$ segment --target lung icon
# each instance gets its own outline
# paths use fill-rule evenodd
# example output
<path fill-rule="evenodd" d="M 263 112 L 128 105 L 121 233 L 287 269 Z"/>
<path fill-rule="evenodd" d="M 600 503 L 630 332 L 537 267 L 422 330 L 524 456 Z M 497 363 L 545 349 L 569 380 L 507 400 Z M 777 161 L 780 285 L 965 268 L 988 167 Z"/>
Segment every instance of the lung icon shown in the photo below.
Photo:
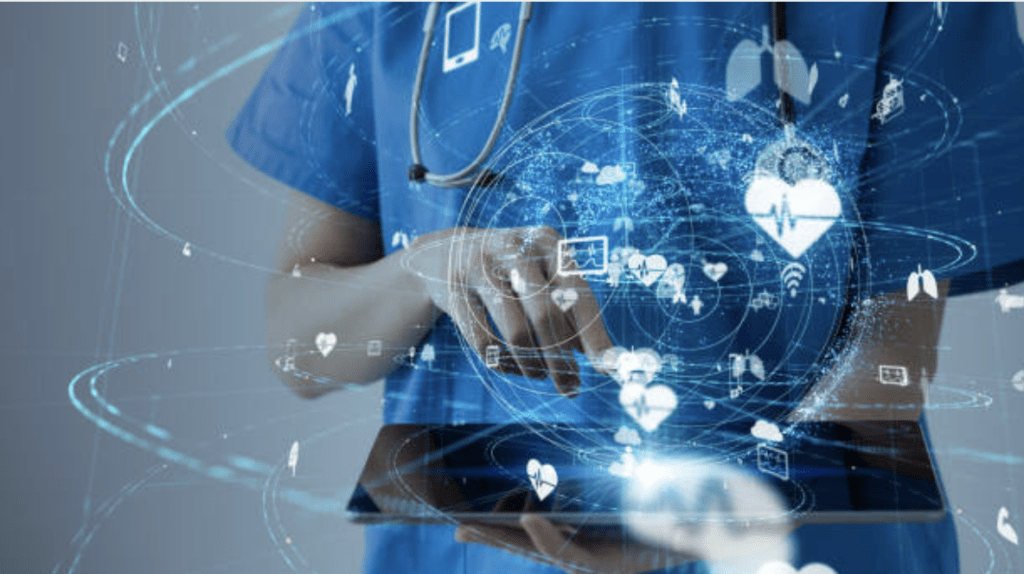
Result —
<path fill-rule="evenodd" d="M 733 50 L 727 63 L 726 74 L 726 84 L 727 100 L 735 101 L 744 97 L 751 91 L 761 84 L 761 59 L 766 52 L 772 55 L 774 82 L 781 90 L 803 104 L 810 104 L 811 96 L 818 79 L 818 73 L 816 63 L 809 68 L 798 48 L 786 39 L 769 46 L 768 27 L 764 26 L 761 46 L 749 39 L 741 41 Z"/>

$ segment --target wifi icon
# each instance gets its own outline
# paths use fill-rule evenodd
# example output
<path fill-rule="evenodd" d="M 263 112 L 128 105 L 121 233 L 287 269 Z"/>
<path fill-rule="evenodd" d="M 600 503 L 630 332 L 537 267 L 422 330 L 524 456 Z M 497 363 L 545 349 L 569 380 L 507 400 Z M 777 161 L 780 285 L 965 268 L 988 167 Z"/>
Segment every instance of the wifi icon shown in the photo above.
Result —
<path fill-rule="evenodd" d="M 807 269 L 801 264 L 797 262 L 792 262 L 784 267 L 780 274 L 785 287 L 789 290 L 791 297 L 796 297 L 797 290 Z"/>

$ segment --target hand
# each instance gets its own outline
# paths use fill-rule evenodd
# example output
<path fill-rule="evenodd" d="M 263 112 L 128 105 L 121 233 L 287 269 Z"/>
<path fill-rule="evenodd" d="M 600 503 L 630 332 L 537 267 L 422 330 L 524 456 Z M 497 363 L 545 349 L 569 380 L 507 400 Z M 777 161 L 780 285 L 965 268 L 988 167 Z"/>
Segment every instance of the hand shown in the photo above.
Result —
<path fill-rule="evenodd" d="M 845 348 L 836 363 L 811 390 L 789 417 L 790 422 L 814 420 L 863 421 L 917 421 L 927 401 L 927 383 L 936 375 L 938 342 L 949 281 L 938 282 L 939 298 L 933 299 L 922 296 L 908 303 L 904 292 L 894 292 L 874 298 L 870 304 L 861 304 L 852 319 Z M 883 365 L 906 368 L 906 385 L 884 384 L 880 381 L 879 367 Z"/>
<path fill-rule="evenodd" d="M 521 514 L 519 527 L 476 524 L 461 524 L 456 531 L 455 538 L 460 543 L 478 543 L 491 546 L 561 568 L 570 574 L 631 574 L 664 568 L 691 561 L 696 558 L 653 548 L 622 535 L 613 537 L 605 536 L 590 536 L 583 530 L 556 524 L 537 514 Z"/>
<path fill-rule="evenodd" d="M 434 305 L 449 316 L 470 345 L 486 361 L 487 347 L 494 345 L 502 347 L 496 370 L 536 378 L 551 377 L 560 393 L 571 398 L 578 394 L 579 378 L 573 351 L 585 353 L 594 365 L 599 367 L 601 353 L 612 345 L 602 320 L 598 304 L 586 281 L 579 276 L 562 276 L 558 274 L 557 246 L 560 235 L 550 227 L 527 227 L 507 229 L 479 229 L 462 227 L 439 231 L 417 238 L 408 250 L 403 264 L 422 281 Z M 564 311 L 551 299 L 555 289 L 574 290 L 577 297 L 576 303 Z M 491 328 L 488 315 L 500 333 L 500 338 Z"/>

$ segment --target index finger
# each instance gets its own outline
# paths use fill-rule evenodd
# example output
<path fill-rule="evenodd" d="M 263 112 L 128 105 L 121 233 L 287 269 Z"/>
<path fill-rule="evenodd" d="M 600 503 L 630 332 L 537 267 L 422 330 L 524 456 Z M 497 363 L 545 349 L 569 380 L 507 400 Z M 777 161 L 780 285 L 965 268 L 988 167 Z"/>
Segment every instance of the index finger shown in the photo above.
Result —
<path fill-rule="evenodd" d="M 555 284 L 561 289 L 572 289 L 576 295 L 576 302 L 566 311 L 566 315 L 584 351 L 594 368 L 602 372 L 606 372 L 602 366 L 601 357 L 603 353 L 613 345 L 603 320 L 600 305 L 586 280 L 578 276 L 568 276 L 560 275 L 556 273 L 551 274 Z"/>

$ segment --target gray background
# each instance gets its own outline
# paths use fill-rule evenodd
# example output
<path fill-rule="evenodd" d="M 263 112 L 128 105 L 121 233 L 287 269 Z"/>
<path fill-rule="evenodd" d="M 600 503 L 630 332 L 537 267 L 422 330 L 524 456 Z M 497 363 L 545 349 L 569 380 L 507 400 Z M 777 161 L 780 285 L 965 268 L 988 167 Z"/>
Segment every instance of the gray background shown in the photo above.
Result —
<path fill-rule="evenodd" d="M 70 405 L 67 389 L 71 377 L 94 363 L 135 353 L 206 349 L 162 374 L 156 368 L 137 377 L 112 377 L 107 387 L 124 408 L 195 443 L 206 455 L 236 451 L 267 462 L 281 462 L 293 440 L 305 441 L 297 487 L 350 489 L 379 421 L 380 386 L 306 403 L 285 391 L 258 355 L 210 349 L 260 344 L 264 271 L 218 259 L 221 254 L 258 266 L 268 265 L 282 226 L 282 187 L 257 174 L 232 155 L 221 135 L 269 59 L 265 57 L 241 68 L 182 107 L 180 118 L 162 121 L 139 152 L 132 178 L 143 208 L 170 231 L 198 245 L 192 258 L 181 256 L 181 245 L 129 219 L 107 191 L 102 160 L 115 127 L 153 83 L 142 62 L 135 9 L 132 5 L 1 5 L 0 10 L 0 259 L 2 263 L 0 425 L 3 446 L 0 476 L 0 572 L 220 572 L 357 571 L 362 550 L 361 529 L 339 519 L 280 504 L 280 520 L 264 521 L 264 490 L 224 484 L 178 467 L 163 469 L 159 458 L 101 432 Z M 997 508 L 1007 506 L 1018 532 L 1024 535 L 1020 491 L 1024 451 L 1020 438 L 1024 394 L 1012 389 L 1009 378 L 1024 366 L 1024 311 L 1002 314 L 989 293 L 951 301 L 943 332 L 938 386 L 964 389 L 993 398 L 982 408 L 935 409 L 930 416 L 936 452 L 952 505 L 963 512 L 958 523 L 965 572 L 1018 572 L 1024 562 L 1020 550 L 994 534 Z M 199 65 L 193 74 L 171 74 L 186 58 L 237 32 L 241 39 L 210 60 L 223 64 L 286 31 L 299 7 L 273 5 L 176 5 L 142 9 L 143 42 L 166 71 L 167 93 L 175 95 L 216 68 Z M 932 397 L 941 403 L 961 398 L 938 388 Z M 118 493 L 149 473 L 153 475 L 128 496 Z M 124 64 L 115 57 L 119 41 L 130 48 Z M 293 538 L 293 549 L 279 550 L 282 533 Z"/>

